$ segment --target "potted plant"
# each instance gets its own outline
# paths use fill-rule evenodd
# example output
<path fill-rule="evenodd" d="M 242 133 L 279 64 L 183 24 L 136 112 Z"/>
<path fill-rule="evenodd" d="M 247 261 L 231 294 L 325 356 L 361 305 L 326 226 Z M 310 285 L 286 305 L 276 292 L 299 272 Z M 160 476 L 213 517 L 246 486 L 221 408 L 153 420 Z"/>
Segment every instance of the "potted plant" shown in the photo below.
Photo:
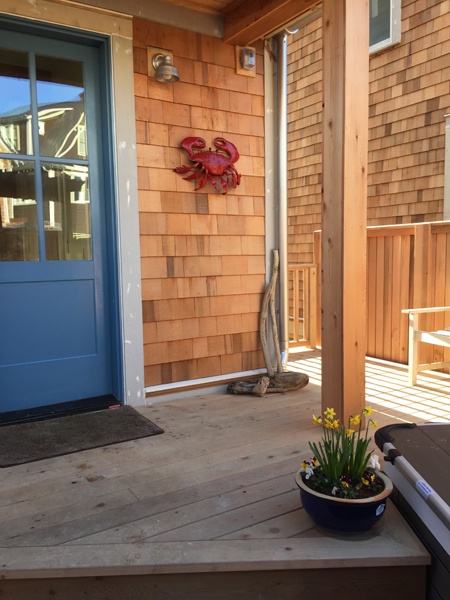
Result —
<path fill-rule="evenodd" d="M 303 506 L 312 519 L 319 525 L 331 529 L 343 531 L 361 531 L 369 529 L 381 518 L 386 507 L 386 501 L 393 488 L 392 483 L 380 470 L 378 459 L 368 448 L 370 441 L 369 428 L 378 426 L 372 418 L 372 409 L 366 406 L 360 414 L 349 417 L 347 427 L 335 418 L 337 412 L 332 408 L 327 408 L 323 416 L 313 416 L 314 424 L 324 426 L 324 433 L 319 443 L 308 442 L 314 457 L 309 461 L 304 461 L 296 475 L 296 482 L 300 489 L 300 495 Z"/>

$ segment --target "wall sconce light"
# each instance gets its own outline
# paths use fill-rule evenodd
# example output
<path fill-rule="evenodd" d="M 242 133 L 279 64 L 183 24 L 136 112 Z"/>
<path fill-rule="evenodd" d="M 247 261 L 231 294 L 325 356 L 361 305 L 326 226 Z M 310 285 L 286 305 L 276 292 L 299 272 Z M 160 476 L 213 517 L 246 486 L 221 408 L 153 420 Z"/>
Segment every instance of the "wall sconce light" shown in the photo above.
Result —
<path fill-rule="evenodd" d="M 255 48 L 249 47 L 242 47 L 236 46 L 236 73 L 242 75 L 254 77 L 256 73 L 256 53 Z"/>
<path fill-rule="evenodd" d="M 153 48 L 147 48 L 148 76 L 153 77 L 158 81 L 165 83 L 173 83 L 179 81 L 179 77 L 177 68 L 173 66 L 173 54 L 169 51 Z"/>
<path fill-rule="evenodd" d="M 251 48 L 245 47 L 247 48 L 241 48 L 240 53 L 240 62 L 243 69 L 249 70 L 253 70 L 255 67 L 255 51 Z"/>

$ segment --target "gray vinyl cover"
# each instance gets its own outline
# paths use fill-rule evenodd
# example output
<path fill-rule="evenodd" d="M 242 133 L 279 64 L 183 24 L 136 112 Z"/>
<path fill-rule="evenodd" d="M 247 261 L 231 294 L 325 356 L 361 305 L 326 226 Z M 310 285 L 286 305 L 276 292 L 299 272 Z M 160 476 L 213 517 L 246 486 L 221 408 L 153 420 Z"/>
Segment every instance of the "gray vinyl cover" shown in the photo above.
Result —
<path fill-rule="evenodd" d="M 427 579 L 427 600 L 450 600 L 450 528 L 450 423 L 430 423 L 421 425 L 411 424 L 391 425 L 382 428 L 376 432 L 375 440 L 379 448 L 383 450 L 387 460 L 385 472 L 392 480 L 396 489 L 393 495 L 393 500 L 429 551 L 432 558 L 432 563 L 428 570 Z"/>

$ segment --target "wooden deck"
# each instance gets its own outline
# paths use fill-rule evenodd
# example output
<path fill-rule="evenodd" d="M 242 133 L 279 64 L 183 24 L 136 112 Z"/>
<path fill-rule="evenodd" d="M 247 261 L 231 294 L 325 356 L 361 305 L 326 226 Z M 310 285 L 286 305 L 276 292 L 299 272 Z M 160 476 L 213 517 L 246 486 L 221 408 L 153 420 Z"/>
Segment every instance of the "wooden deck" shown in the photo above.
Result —
<path fill-rule="evenodd" d="M 214 394 L 150 405 L 141 411 L 165 430 L 163 435 L 0 470 L 0 597 L 10 600 L 75 599 L 103 600 L 157 598 L 204 600 L 233 598 L 266 600 L 362 598 L 368 600 L 386 597 L 409 600 L 425 599 L 425 566 L 430 559 L 391 502 L 380 524 L 367 534 L 329 535 L 315 527 L 302 509 L 293 476 L 303 458 L 310 456 L 307 440 L 320 436 L 320 430 L 311 425 L 311 414 L 320 412 L 320 353 L 306 352 L 292 356 L 291 368 L 310 374 L 309 387 L 286 395 L 270 394 L 263 398 Z M 427 382 L 427 388 L 409 388 L 406 368 L 368 360 L 367 373 L 367 394 L 380 425 L 397 421 L 450 420 L 450 380 L 436 376 L 419 375 L 419 383 Z"/>

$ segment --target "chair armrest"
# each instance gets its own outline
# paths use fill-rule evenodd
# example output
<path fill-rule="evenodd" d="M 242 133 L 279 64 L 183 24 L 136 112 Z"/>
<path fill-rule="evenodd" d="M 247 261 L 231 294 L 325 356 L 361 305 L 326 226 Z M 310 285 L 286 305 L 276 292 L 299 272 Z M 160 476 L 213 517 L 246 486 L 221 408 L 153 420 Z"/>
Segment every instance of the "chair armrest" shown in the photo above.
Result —
<path fill-rule="evenodd" d="M 417 314 L 428 313 L 441 312 L 450 311 L 450 307 L 429 307 L 427 308 L 422 308 L 404 309 L 403 308 L 401 312 L 405 314 Z"/>

